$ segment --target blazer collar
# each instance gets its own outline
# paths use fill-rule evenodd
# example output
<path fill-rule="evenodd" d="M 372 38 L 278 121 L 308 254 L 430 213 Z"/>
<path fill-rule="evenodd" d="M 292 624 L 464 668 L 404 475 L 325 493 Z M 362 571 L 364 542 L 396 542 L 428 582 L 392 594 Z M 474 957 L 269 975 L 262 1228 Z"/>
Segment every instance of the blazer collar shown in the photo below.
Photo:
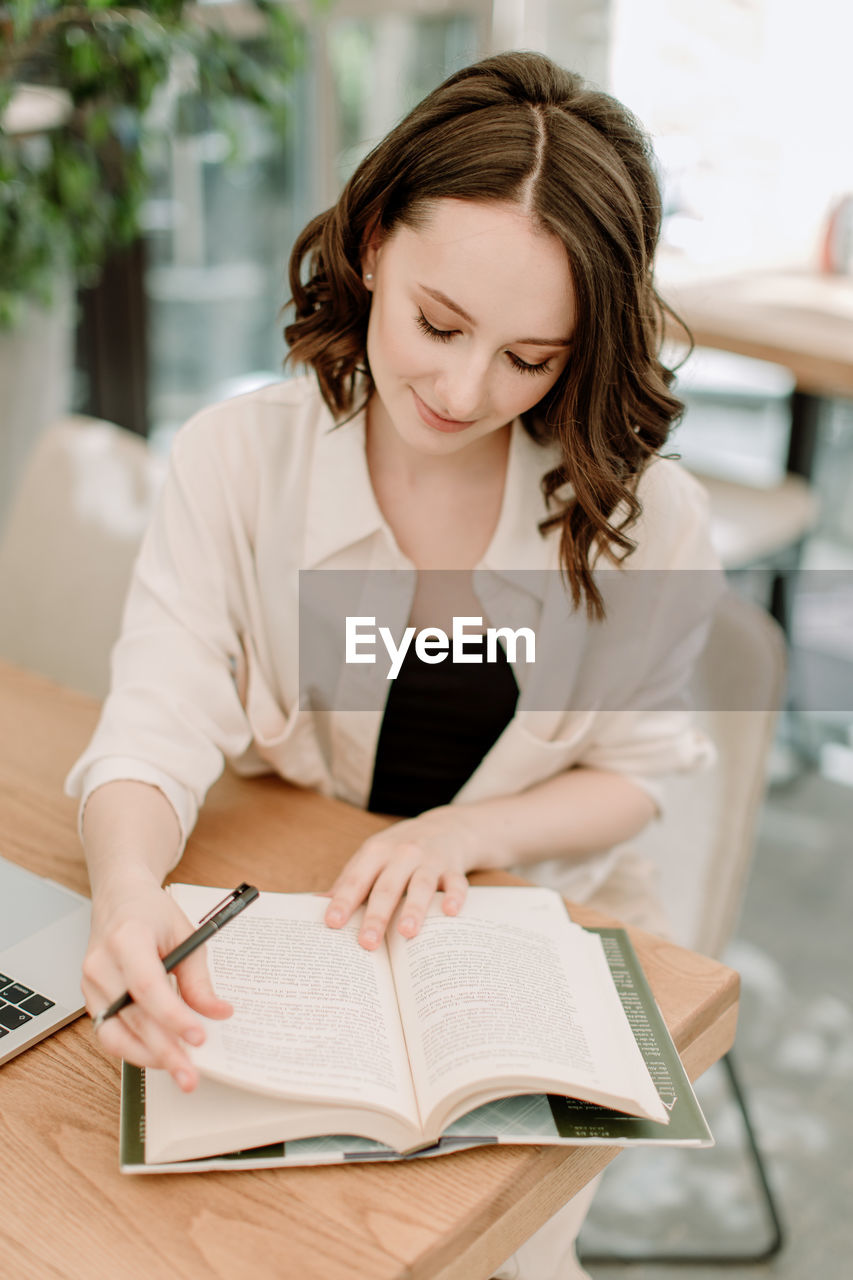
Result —
<path fill-rule="evenodd" d="M 365 452 L 365 413 L 363 409 L 338 426 L 322 403 L 310 473 L 304 551 L 304 568 L 315 568 L 382 529 L 393 540 L 374 496 Z M 504 494 L 498 522 L 486 552 L 476 568 L 503 576 L 525 571 L 558 569 L 558 531 L 542 536 L 537 525 L 548 513 L 540 487 L 541 477 L 556 463 L 554 448 L 535 443 L 518 419 L 512 423 Z M 544 584 L 534 593 L 542 600 L 545 590 Z M 409 564 L 400 552 L 400 568 Z"/>
<path fill-rule="evenodd" d="M 312 463 L 308 480 L 307 512 L 304 548 L 304 568 L 315 568 L 384 527 L 384 522 L 372 489 L 365 452 L 365 414 L 363 409 L 337 426 L 324 405 L 318 423 Z"/>

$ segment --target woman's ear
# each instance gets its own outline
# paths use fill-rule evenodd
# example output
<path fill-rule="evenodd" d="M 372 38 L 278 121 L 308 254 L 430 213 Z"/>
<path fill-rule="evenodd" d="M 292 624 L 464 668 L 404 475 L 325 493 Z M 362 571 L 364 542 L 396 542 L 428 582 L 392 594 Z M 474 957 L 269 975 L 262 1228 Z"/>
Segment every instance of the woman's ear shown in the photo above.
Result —
<path fill-rule="evenodd" d="M 376 267 L 383 237 L 377 227 L 365 240 L 361 258 L 361 265 L 362 279 L 369 292 L 373 290 Z"/>

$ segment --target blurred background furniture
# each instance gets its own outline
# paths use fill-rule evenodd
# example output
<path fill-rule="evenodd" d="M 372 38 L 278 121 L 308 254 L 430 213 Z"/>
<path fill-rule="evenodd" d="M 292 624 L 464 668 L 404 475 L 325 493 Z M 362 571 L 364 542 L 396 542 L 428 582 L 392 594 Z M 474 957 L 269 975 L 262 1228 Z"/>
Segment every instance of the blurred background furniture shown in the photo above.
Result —
<path fill-rule="evenodd" d="M 699 379 L 691 380 L 689 359 L 684 376 L 688 396 L 706 400 L 715 393 L 722 399 L 756 396 L 771 404 L 784 392 L 778 374 L 787 369 L 790 380 L 787 408 L 788 431 L 782 473 L 758 492 L 737 490 L 714 475 L 709 484 L 724 563 L 733 568 L 744 568 L 749 558 L 761 562 L 786 547 L 790 553 L 785 569 L 798 569 L 804 537 L 816 524 L 817 507 L 813 491 L 805 486 L 814 478 L 819 433 L 831 397 L 853 399 L 853 277 L 808 270 L 744 271 L 733 275 L 681 276 L 671 257 L 663 254 L 659 268 L 659 284 L 691 334 L 700 351 L 691 360 Z M 791 601 L 782 576 L 776 582 L 772 610 L 787 631 L 790 621 Z M 735 364 L 729 353 L 745 358 Z M 727 451 L 717 449 L 717 459 Z"/>
<path fill-rule="evenodd" d="M 775 724 L 785 694 L 786 672 L 785 642 L 780 628 L 760 606 L 729 591 L 718 607 L 707 643 L 691 681 L 693 719 L 717 746 L 717 765 L 703 773 L 673 776 L 666 783 L 665 814 L 634 841 L 659 867 L 661 892 L 672 935 L 679 943 L 713 956 L 721 955 L 735 930 L 754 848 L 756 823 L 766 787 L 766 761 L 773 741 Z"/>
<path fill-rule="evenodd" d="M 685 418 L 672 437 L 683 462 L 702 483 L 709 495 L 712 540 L 726 571 L 766 570 L 764 601 L 787 635 L 790 627 L 791 575 L 800 566 L 805 540 L 817 524 L 820 509 L 817 495 L 808 478 L 790 470 L 790 405 L 796 386 L 793 374 L 779 365 L 716 349 L 697 347 L 688 356 L 676 348 L 666 352 L 677 371 L 675 391 L 685 401 Z"/>
<path fill-rule="evenodd" d="M 790 371 L 796 385 L 791 399 L 790 432 L 786 472 L 809 477 L 813 470 L 816 442 L 823 401 L 831 396 L 853 398 L 853 278 L 804 270 L 748 272 L 695 279 L 667 279 L 667 268 L 664 264 L 662 282 L 667 297 L 686 324 L 697 346 L 715 348 L 783 366 Z"/>
<path fill-rule="evenodd" d="M 153 453 L 140 437 L 104 421 L 73 415 L 60 419 L 44 433 L 31 454 L 0 537 L 0 657 L 34 670 L 72 688 L 103 698 L 109 685 L 109 652 L 119 632 L 123 603 L 132 565 L 165 472 L 165 460 Z"/>
<path fill-rule="evenodd" d="M 786 646 L 781 628 L 761 606 L 730 591 L 721 602 L 691 684 L 694 719 L 718 747 L 717 765 L 706 772 L 667 779 L 664 815 L 632 843 L 658 867 L 660 893 L 673 938 L 681 944 L 719 959 L 737 929 L 755 846 L 757 821 L 766 790 L 767 760 L 773 743 L 776 718 L 786 691 Z M 730 1052 L 724 1060 L 728 1081 L 741 1116 L 756 1183 L 770 1228 L 767 1243 L 753 1252 L 735 1254 L 722 1248 L 718 1254 L 656 1253 L 633 1258 L 595 1253 L 582 1256 L 584 1264 L 625 1262 L 696 1264 L 765 1262 L 783 1247 L 781 1216 L 754 1131 L 747 1101 Z"/>
<path fill-rule="evenodd" d="M 679 374 L 679 389 L 688 404 L 685 419 L 674 440 L 686 463 L 710 489 L 715 541 L 726 567 L 744 574 L 784 628 L 792 648 L 789 702 L 779 730 L 773 775 L 786 784 L 810 766 L 849 784 L 853 781 L 853 650 L 837 618 L 850 591 L 843 578 L 853 565 L 850 549 L 851 433 L 853 426 L 853 277 L 805 268 L 707 273 L 664 252 L 659 261 L 658 284 L 699 345 Z"/>

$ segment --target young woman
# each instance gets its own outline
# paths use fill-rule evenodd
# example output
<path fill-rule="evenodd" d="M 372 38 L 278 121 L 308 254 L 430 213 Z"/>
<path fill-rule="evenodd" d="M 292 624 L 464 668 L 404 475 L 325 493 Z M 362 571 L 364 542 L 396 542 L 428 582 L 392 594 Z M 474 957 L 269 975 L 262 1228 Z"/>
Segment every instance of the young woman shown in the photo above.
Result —
<path fill-rule="evenodd" d="M 623 107 L 537 54 L 505 54 L 458 72 L 425 99 L 360 165 L 334 208 L 314 219 L 294 247 L 290 276 L 296 317 L 286 330 L 291 360 L 309 373 L 200 413 L 177 437 L 163 499 L 138 559 L 113 664 L 113 685 L 94 738 L 68 779 L 78 796 L 95 908 L 83 987 L 92 1013 L 128 988 L 136 1002 L 99 1031 L 105 1050 L 168 1070 L 185 1090 L 198 1079 L 184 1047 L 204 1038 L 196 1013 L 227 1017 L 198 954 L 181 966 L 178 995 L 166 980 L 158 958 L 188 932 L 188 923 L 161 889 L 226 758 L 245 770 L 271 769 L 298 783 L 401 818 L 356 850 L 331 891 L 326 923 L 337 928 L 366 903 L 359 941 L 376 947 L 401 901 L 400 931 L 415 935 L 437 889 L 450 915 L 461 910 L 471 869 L 517 865 L 581 899 L 626 876 L 619 851 L 657 812 L 656 775 L 700 766 L 711 752 L 676 706 L 707 622 L 705 605 L 664 609 L 659 585 L 645 621 L 603 582 L 630 579 L 632 570 L 706 569 L 714 565 L 701 489 L 660 453 L 680 409 L 660 360 L 661 310 L 651 279 L 661 208 L 646 138 Z M 358 570 L 370 576 L 397 569 L 413 587 L 394 604 L 403 625 L 446 628 L 451 616 L 562 621 L 546 644 L 547 692 L 539 666 L 516 672 L 510 663 L 404 663 L 385 703 L 343 713 L 300 694 L 298 571 Z M 622 910 L 648 920 L 649 894 L 640 889 Z M 450 569 L 455 596 L 432 590 Z"/>

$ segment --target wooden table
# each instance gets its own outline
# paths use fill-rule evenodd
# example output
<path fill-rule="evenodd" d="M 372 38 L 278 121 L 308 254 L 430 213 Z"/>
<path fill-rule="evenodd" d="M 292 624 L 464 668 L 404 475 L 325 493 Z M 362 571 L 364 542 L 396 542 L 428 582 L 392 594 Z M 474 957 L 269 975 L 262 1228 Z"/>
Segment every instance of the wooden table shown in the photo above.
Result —
<path fill-rule="evenodd" d="M 101 1052 L 85 1018 L 65 1028 L 0 1069 L 0 1203 L 0 1273 L 24 1280 L 189 1280 L 194 1277 L 261 1280 L 484 1280 L 512 1250 L 617 1154 L 616 1149 L 527 1147 L 472 1150 L 429 1161 L 402 1164 L 133 1177 L 118 1173 L 119 1067 Z M 268 890 L 293 891 L 328 887 L 336 869 L 381 819 L 268 778 L 246 781 L 227 774 L 212 791 L 180 867 L 181 879 L 228 886 L 250 875 Z M 85 893 L 88 881 L 75 831 L 75 805 L 61 794 L 62 779 L 95 725 L 95 702 L 0 662 L 0 840 L 3 855 Z M 733 1041 L 737 1011 L 738 977 L 724 966 L 634 930 L 631 934 L 673 1036 L 693 1079 L 726 1051 Z M 583 923 L 604 922 L 595 912 L 578 908 L 571 913 Z M 499 884 L 511 878 L 493 874 L 477 880 Z"/>
<path fill-rule="evenodd" d="M 697 345 L 717 348 L 783 365 L 793 373 L 797 385 L 792 399 L 788 471 L 808 477 L 812 474 L 822 400 L 831 397 L 853 398 L 853 277 L 805 271 L 759 271 L 700 278 L 680 278 L 678 269 L 663 257 L 658 272 L 658 289 L 687 325 Z"/>

